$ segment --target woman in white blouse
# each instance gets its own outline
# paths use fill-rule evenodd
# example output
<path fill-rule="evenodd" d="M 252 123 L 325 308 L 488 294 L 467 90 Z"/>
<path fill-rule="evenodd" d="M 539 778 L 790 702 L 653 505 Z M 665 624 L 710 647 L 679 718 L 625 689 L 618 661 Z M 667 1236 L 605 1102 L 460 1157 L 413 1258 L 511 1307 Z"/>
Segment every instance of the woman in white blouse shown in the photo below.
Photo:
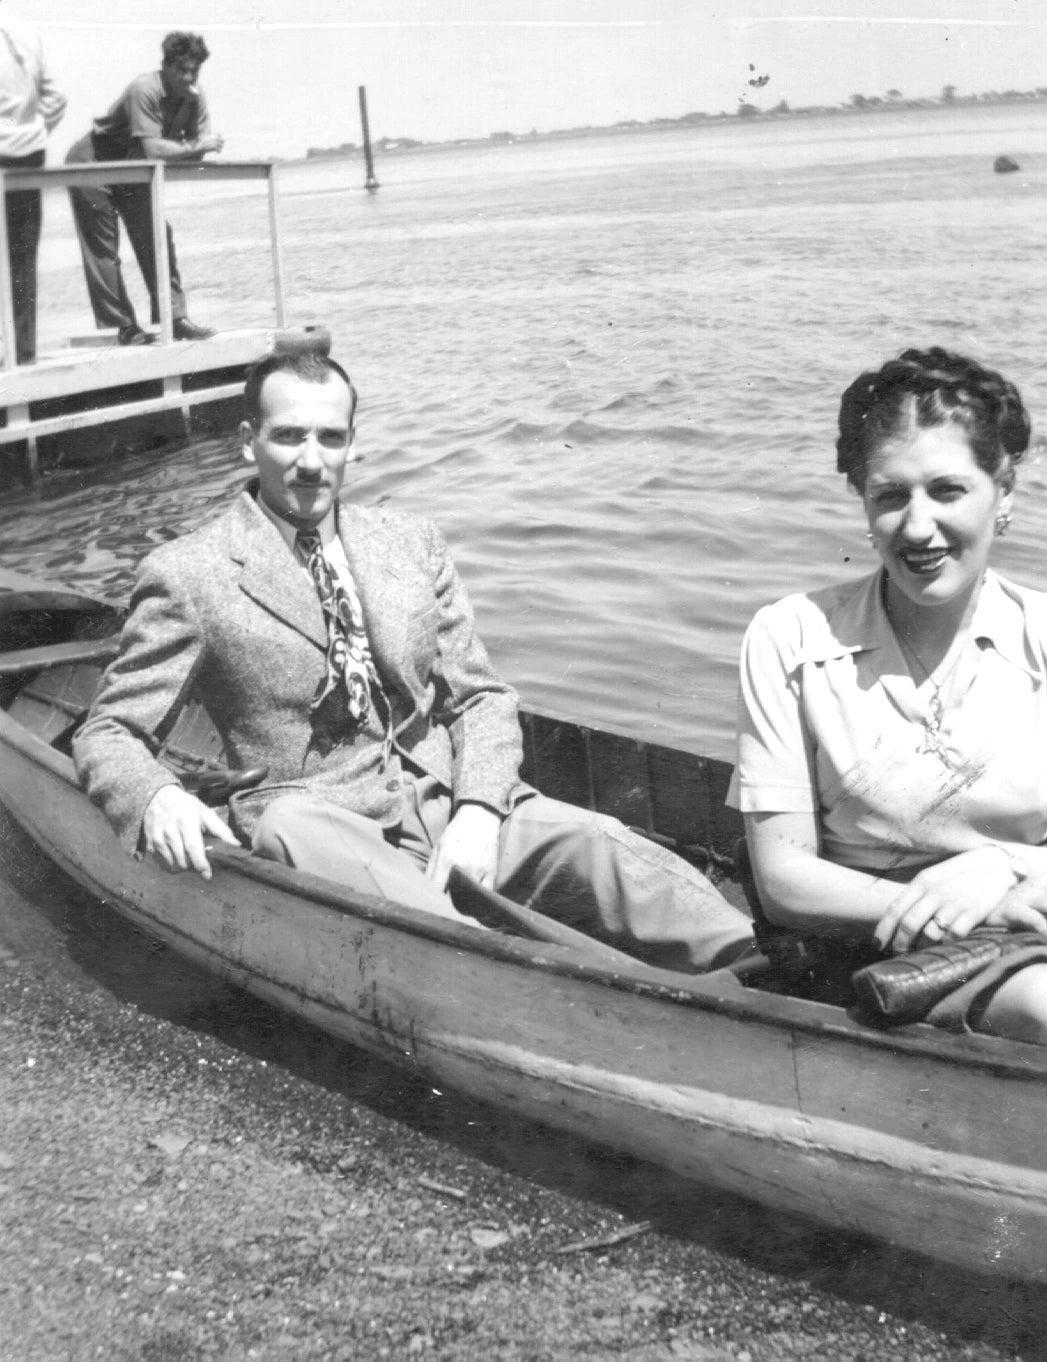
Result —
<path fill-rule="evenodd" d="M 757 613 L 743 644 L 737 769 L 728 802 L 741 809 L 761 904 L 770 922 L 804 934 L 899 952 L 965 936 L 980 924 L 1047 932 L 1047 895 L 1047 781 L 1047 596 L 1014 585 L 987 568 L 993 540 L 1010 522 L 1015 466 L 1029 445 L 1030 423 L 1015 385 L 969 359 L 938 349 L 911 351 L 856 380 L 843 395 L 839 417 L 838 468 L 862 499 L 872 540 L 883 565 L 865 579 L 785 598 Z M 1035 963 L 1004 979 L 970 1022 L 979 1029 L 1047 1044 L 1047 963 Z"/>

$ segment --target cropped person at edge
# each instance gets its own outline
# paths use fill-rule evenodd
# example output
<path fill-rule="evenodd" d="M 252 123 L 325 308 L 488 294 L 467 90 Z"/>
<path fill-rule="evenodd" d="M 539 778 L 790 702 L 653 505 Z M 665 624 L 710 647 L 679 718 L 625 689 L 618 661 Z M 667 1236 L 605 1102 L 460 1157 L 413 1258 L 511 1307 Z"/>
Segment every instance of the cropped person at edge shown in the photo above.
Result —
<path fill-rule="evenodd" d="M 0 34 L 4 40 L 0 47 L 0 168 L 33 170 L 44 166 L 47 139 L 64 114 L 67 102 L 50 78 L 41 41 L 36 32 L 4 4 L 0 9 Z M 37 259 L 42 220 L 41 195 L 39 189 L 8 190 L 6 197 L 6 215 L 17 363 L 31 363 L 36 357 Z"/>
<path fill-rule="evenodd" d="M 495 674 L 474 627 L 472 610 L 439 531 L 429 522 L 395 511 L 343 502 L 338 497 L 352 456 L 356 394 L 344 370 L 325 356 L 270 356 L 249 373 L 241 435 L 243 456 L 258 474 L 219 519 L 151 553 L 141 565 L 119 654 L 73 747 L 80 776 L 129 849 L 155 853 L 172 870 L 191 868 L 210 876 L 204 836 L 233 839 L 225 824 L 155 759 L 159 742 L 191 687 L 201 697 L 237 766 L 269 768 L 269 784 L 233 798 L 229 821 L 255 853 L 443 917 L 458 917 L 445 888 L 455 865 L 484 885 L 663 966 L 697 971 L 729 963 L 752 948 L 752 926 L 690 864 L 609 818 L 541 796 L 518 779 L 522 747 L 515 692 Z"/>
<path fill-rule="evenodd" d="M 988 568 L 991 546 L 1010 524 L 1016 467 L 1030 441 L 1030 421 L 1015 385 L 973 361 L 937 348 L 911 351 L 856 380 L 842 396 L 837 467 L 860 496 L 881 567 L 863 579 L 786 598 L 756 614 L 743 644 L 737 766 L 728 801 L 742 810 L 757 887 L 768 920 L 807 935 L 894 953 L 964 937 L 980 925 L 1047 931 L 1047 792 L 1047 596 L 1015 585 Z M 1047 1044 L 1047 963 L 1032 963 L 1012 974 L 1001 968 L 975 989 L 959 1025 Z"/>

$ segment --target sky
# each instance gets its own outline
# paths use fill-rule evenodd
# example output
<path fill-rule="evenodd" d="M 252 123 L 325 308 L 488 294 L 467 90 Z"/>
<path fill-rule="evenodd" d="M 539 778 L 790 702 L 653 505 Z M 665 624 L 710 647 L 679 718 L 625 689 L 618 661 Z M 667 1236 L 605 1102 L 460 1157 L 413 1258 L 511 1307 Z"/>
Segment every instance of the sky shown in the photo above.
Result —
<path fill-rule="evenodd" d="M 911 97 L 937 94 L 949 83 L 962 93 L 1047 86 L 1047 3 L 1043 0 L 686 0 L 178 0 L 17 0 L 11 7 L 39 28 L 54 78 L 70 100 L 66 119 L 53 136 L 55 161 L 137 74 L 158 67 L 160 40 L 172 28 L 202 32 L 212 52 L 201 79 L 211 105 L 213 127 L 226 138 L 226 159 L 303 155 L 308 147 L 360 141 L 357 86 L 366 85 L 373 138 L 407 136 L 430 141 L 678 116 L 692 111 L 733 112 L 743 98 L 767 109 L 784 99 L 791 105 L 843 103 L 854 93 L 883 96 L 891 88 Z M 760 89 L 747 82 L 767 75 Z"/>

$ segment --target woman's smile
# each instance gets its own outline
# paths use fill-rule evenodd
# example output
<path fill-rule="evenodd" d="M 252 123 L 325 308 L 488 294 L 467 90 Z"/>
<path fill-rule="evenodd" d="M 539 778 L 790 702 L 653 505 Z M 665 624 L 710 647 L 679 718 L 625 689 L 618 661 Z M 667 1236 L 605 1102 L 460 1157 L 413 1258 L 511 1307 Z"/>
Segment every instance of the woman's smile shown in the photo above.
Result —
<path fill-rule="evenodd" d="M 896 550 L 897 559 L 913 574 L 924 577 L 937 575 L 953 552 L 947 545 L 939 548 L 917 549 L 903 547 Z"/>

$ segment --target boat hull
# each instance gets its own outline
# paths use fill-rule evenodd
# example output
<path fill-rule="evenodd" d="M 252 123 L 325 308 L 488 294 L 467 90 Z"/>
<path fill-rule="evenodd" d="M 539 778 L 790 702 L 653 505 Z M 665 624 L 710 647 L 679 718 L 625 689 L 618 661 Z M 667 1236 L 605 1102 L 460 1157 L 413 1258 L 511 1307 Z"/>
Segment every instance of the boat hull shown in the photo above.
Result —
<path fill-rule="evenodd" d="M 889 1038 L 850 1022 L 837 1008 L 747 990 L 725 970 L 675 989 L 652 970 L 649 982 L 623 979 L 563 948 L 512 940 L 368 898 L 347 902 L 322 882 L 235 852 L 218 851 L 211 882 L 126 858 L 104 820 L 77 788 L 69 760 L 0 712 L 0 797 L 41 848 L 97 896 L 181 954 L 331 1034 L 498 1106 L 658 1164 L 680 1175 L 840 1229 L 874 1236 L 972 1270 L 1046 1283 L 1047 1161 L 1042 1134 L 1047 1067 L 1041 1050 L 985 1038 L 948 1037 L 919 1026 Z"/>

